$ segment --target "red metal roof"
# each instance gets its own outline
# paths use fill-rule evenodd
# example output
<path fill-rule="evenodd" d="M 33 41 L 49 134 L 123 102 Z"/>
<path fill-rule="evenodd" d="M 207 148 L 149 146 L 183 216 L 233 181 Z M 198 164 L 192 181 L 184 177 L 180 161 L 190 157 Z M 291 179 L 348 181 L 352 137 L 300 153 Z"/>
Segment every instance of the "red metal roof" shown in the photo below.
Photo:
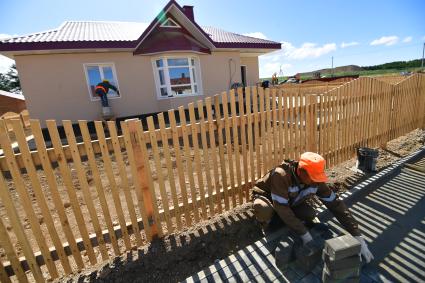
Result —
<path fill-rule="evenodd" d="M 9 38 L 0 40 L 0 51 L 46 50 L 55 49 L 74 49 L 97 48 L 136 48 L 143 36 L 149 32 L 151 27 L 153 27 L 157 19 L 149 24 L 133 22 L 109 22 L 87 21 L 68 21 L 64 23 L 56 29 L 27 35 Z M 281 49 L 280 43 L 262 39 L 245 36 L 212 27 L 201 27 L 191 19 L 189 19 L 211 42 L 217 48 L 242 48 Z M 163 9 L 164 12 L 173 5 L 183 12 L 183 9 L 175 1 L 171 0 Z"/>

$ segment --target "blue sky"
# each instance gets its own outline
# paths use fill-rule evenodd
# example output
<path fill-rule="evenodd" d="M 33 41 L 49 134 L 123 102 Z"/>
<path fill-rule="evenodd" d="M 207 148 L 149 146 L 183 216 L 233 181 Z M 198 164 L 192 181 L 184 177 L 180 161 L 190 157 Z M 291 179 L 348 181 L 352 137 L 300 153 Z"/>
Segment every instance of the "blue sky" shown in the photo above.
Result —
<path fill-rule="evenodd" d="M 334 56 L 334 66 L 353 64 L 364 66 L 399 60 L 419 59 L 422 55 L 422 47 L 425 40 L 425 0 L 373 0 L 340 1 L 334 0 L 310 1 L 293 1 L 275 0 L 271 1 L 229 0 L 204 1 L 180 0 L 179 5 L 193 5 L 197 22 L 201 25 L 213 26 L 241 34 L 248 34 L 282 42 L 282 50 L 277 52 L 260 57 L 260 76 L 265 77 L 282 70 L 283 75 L 291 75 L 297 72 L 314 70 L 331 66 L 331 57 Z M 11 35 L 21 35 L 56 28 L 65 20 L 89 20 L 150 22 L 167 2 L 166 0 L 145 1 L 141 0 L 88 0 L 59 1 L 49 0 L 16 0 L 12 1 L 0 1 L 0 37 Z M 0 61 L 0 72 L 4 72 L 11 61 L 2 57 Z"/>

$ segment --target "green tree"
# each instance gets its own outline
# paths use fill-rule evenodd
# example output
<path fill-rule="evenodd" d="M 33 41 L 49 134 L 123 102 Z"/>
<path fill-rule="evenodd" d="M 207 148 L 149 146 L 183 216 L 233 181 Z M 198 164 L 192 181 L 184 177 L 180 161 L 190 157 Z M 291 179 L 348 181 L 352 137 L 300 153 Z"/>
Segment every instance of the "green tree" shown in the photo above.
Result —
<path fill-rule="evenodd" d="M 20 81 L 16 67 L 16 64 L 13 64 L 10 68 L 7 73 L 3 74 L 0 73 L 0 90 L 8 91 L 9 92 L 20 93 L 21 91 Z"/>

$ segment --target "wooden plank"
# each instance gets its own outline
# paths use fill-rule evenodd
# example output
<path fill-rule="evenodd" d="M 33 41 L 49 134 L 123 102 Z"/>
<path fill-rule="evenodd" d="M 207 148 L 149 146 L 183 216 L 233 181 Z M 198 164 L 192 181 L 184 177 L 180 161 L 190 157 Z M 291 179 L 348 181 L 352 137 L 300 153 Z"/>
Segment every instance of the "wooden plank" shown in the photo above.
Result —
<path fill-rule="evenodd" d="M 283 108 L 284 108 L 283 112 L 284 116 L 283 121 L 284 129 L 284 147 L 285 145 L 284 159 L 289 159 L 290 157 L 291 148 L 290 141 L 290 129 L 289 118 L 290 120 L 289 111 L 289 99 L 287 93 L 283 93 L 283 98 L 282 96 L 283 102 Z"/>
<path fill-rule="evenodd" d="M 162 173 L 162 167 L 160 155 L 158 147 L 158 143 L 156 138 L 154 121 L 152 116 L 148 116 L 147 119 L 148 128 L 150 133 L 150 142 L 154 160 L 157 178 L 158 180 L 160 192 L 161 202 L 164 209 L 164 214 L 167 227 L 167 234 L 171 234 L 174 230 L 171 222 L 171 218 L 169 214 L 169 203 L 166 190 L 165 185 L 164 177 Z M 157 200 L 157 197 L 154 193 L 152 202 Z"/>
<path fill-rule="evenodd" d="M 105 242 L 103 238 L 102 231 L 99 220 L 97 212 L 92 199 L 91 192 L 87 179 L 85 170 L 82 164 L 81 158 L 79 155 L 76 143 L 76 140 L 72 126 L 71 121 L 67 120 L 68 121 L 63 121 L 63 124 L 67 140 L 70 147 L 74 165 L 83 194 L 86 205 L 90 215 L 93 227 L 96 234 L 99 242 L 99 246 L 103 260 L 107 260 L 109 258 Z"/>
<path fill-rule="evenodd" d="M 72 269 L 68 258 L 62 248 L 62 244 L 57 231 L 44 194 L 37 175 L 37 172 L 33 163 L 32 162 L 30 151 L 27 142 L 25 138 L 25 134 L 24 129 L 20 120 L 12 120 L 11 122 L 15 136 L 19 146 L 19 149 L 22 154 L 24 163 L 26 167 L 26 170 L 31 182 L 31 186 L 35 195 L 37 203 L 40 209 L 43 216 L 43 220 L 45 223 L 47 228 L 53 244 L 58 252 L 59 259 L 66 274 L 72 273 Z"/>
<path fill-rule="evenodd" d="M 254 146 L 256 155 L 255 158 L 257 167 L 256 168 L 256 178 L 260 178 L 262 176 L 261 173 L 261 156 L 260 143 L 259 130 L 259 126 L 260 120 L 259 122 L 258 105 L 258 94 L 257 89 L 255 86 L 252 91 L 252 96 L 253 100 L 252 103 L 253 107 L 254 127 Z"/>
<path fill-rule="evenodd" d="M 144 199 L 145 193 L 148 198 L 150 194 L 147 184 L 144 174 L 145 167 L 143 160 L 140 159 L 141 151 L 136 126 L 137 128 L 136 120 L 129 120 L 121 122 L 121 127 L 125 142 L 128 159 L 130 165 L 132 178 L 136 193 L 138 207 L 144 223 L 144 230 L 148 241 L 152 240 L 153 237 L 158 235 L 158 230 L 155 223 L 153 224 L 149 221 L 153 216 L 152 197 L 149 201 Z M 135 155 L 138 156 L 136 161 Z M 133 152 L 136 151 L 136 154 Z"/>
<path fill-rule="evenodd" d="M 179 208 L 179 202 L 176 187 L 176 182 L 174 176 L 173 168 L 170 154 L 168 137 L 166 133 L 166 127 L 163 113 L 160 113 L 157 115 L 160 129 L 163 149 L 163 154 L 166 164 L 169 183 L 169 187 L 170 189 L 173 202 L 173 207 L 175 208 L 176 214 L 175 219 L 176 217 L 176 222 L 177 230 L 181 230 L 182 228 L 181 216 L 181 212 Z"/>
<path fill-rule="evenodd" d="M 191 127 L 192 145 L 193 148 L 195 165 L 198 184 L 198 188 L 201 201 L 202 217 L 204 220 L 208 218 L 207 210 L 205 200 L 205 189 L 201 165 L 201 160 L 200 156 L 198 136 L 198 132 L 196 127 Z M 193 103 L 189 103 L 188 107 L 189 109 L 189 116 L 191 125 L 195 125 L 196 121 L 195 112 Z"/>
<path fill-rule="evenodd" d="M 295 105 L 294 112 L 295 132 L 295 150 L 296 154 L 295 157 L 298 160 L 302 152 L 302 149 L 301 144 L 305 141 L 301 141 L 301 134 L 300 136 L 301 129 L 301 125 L 302 119 L 301 121 L 300 104 L 300 98 L 301 94 L 300 92 L 300 88 L 298 88 L 298 90 L 295 95 Z"/>
<path fill-rule="evenodd" d="M 216 196 L 219 196 L 218 192 L 220 191 L 220 187 L 219 168 L 217 160 L 217 153 L 215 136 L 214 127 L 212 108 L 211 97 L 207 97 L 205 100 L 206 110 L 207 111 L 208 129 L 211 153 L 210 157 L 213 163 L 214 185 L 214 191 L 216 194 Z M 218 213 L 221 214 L 222 210 L 221 199 L 215 199 L 211 197 L 212 202 L 215 203 L 216 208 Z M 211 213 L 215 214 L 214 206 L 211 207 Z"/>
<path fill-rule="evenodd" d="M 253 140 L 253 115 L 251 112 L 251 91 L 250 93 L 251 88 L 247 87 L 246 89 L 245 87 L 245 105 L 247 117 L 247 124 L 248 144 L 249 162 L 250 176 L 250 180 L 251 182 L 255 182 L 255 173 L 254 152 L 255 150 Z M 249 189 L 247 186 L 247 194 L 246 198 L 247 202 L 248 202 L 250 198 L 249 193 Z M 245 183 L 249 182 L 246 178 Z"/>
<path fill-rule="evenodd" d="M 230 127 L 231 121 L 229 118 L 227 93 L 223 91 L 222 96 L 223 114 L 224 120 L 224 124 L 226 140 L 226 154 L 227 152 L 230 180 L 230 184 L 232 188 L 235 188 L 235 179 L 234 172 L 235 174 L 234 165 L 232 150 L 232 140 L 230 131 Z M 232 200 L 232 207 L 236 207 L 236 194 L 234 191 L 234 193 L 230 195 Z"/>
<path fill-rule="evenodd" d="M 278 166 L 280 153 L 279 140 L 279 130 L 277 112 L 277 105 L 278 101 L 276 99 L 276 90 L 274 87 L 271 91 L 271 125 L 272 143 L 273 147 L 272 156 L 272 167 Z"/>
<path fill-rule="evenodd" d="M 221 174 L 222 181 L 223 185 L 224 199 L 225 210 L 228 211 L 230 208 L 228 192 L 227 190 L 228 186 L 226 168 L 226 164 L 224 156 L 223 134 L 223 130 L 224 126 L 223 124 L 220 106 L 220 97 L 219 95 L 215 95 L 214 97 L 217 128 L 219 148 L 219 155 Z"/>
<path fill-rule="evenodd" d="M 112 245 L 115 255 L 120 255 L 120 251 L 116 237 L 113 228 L 113 226 L 109 209 L 106 199 L 103 186 L 102 181 L 99 170 L 97 166 L 96 160 L 91 143 L 91 137 L 87 127 L 87 122 L 80 119 L 79 125 L 83 140 L 86 146 L 87 155 L 89 166 L 91 170 L 97 194 L 98 194 L 99 200 L 103 214 L 104 219 L 108 230 L 111 236 L 111 241 Z M 69 122 L 64 123 L 65 131 L 69 130 L 69 131 L 73 136 L 72 126 Z M 83 178 L 86 178 L 85 173 L 86 169 L 82 168 Z M 105 163 L 104 165 L 105 169 L 107 166 Z M 90 187 L 87 181 L 88 189 Z M 97 216 L 97 212 L 93 215 Z"/>
<path fill-rule="evenodd" d="M 180 193 L 183 201 L 183 208 L 182 210 L 184 213 L 186 224 L 188 226 L 190 226 L 192 222 L 190 213 L 190 209 L 188 199 L 188 195 L 187 191 L 183 164 L 181 158 L 180 143 L 178 135 L 176 130 L 177 128 L 174 110 L 169 110 L 168 115 L 170 123 L 170 127 L 172 130 L 173 145 L 175 154 L 177 171 L 178 173 Z"/>
<path fill-rule="evenodd" d="M 11 144 L 4 121 L 0 119 L 0 144 L 6 158 L 15 186 L 15 188 L 18 193 L 23 208 L 28 219 L 35 239 L 45 259 L 46 265 L 52 278 L 57 278 L 59 275 L 56 267 L 51 257 L 47 244 L 36 215 L 31 200 L 28 195 L 27 188 L 24 183 L 15 159 Z M 41 274 L 37 274 L 39 270 L 33 270 L 35 276 L 39 279 L 43 277 Z M 4 200 L 2 205 L 5 205 L 6 200 Z"/>
<path fill-rule="evenodd" d="M 143 165 L 143 170 L 140 171 L 143 173 L 138 176 L 143 177 L 142 188 L 143 198 L 145 207 L 149 202 L 152 207 L 153 220 L 153 224 L 151 225 L 153 237 L 154 238 L 163 236 L 163 230 L 159 214 L 159 210 L 158 205 L 156 201 L 156 196 L 153 182 L 152 177 L 152 173 L 149 160 L 149 155 L 147 149 L 147 144 L 149 140 L 144 134 L 143 130 L 144 128 L 141 121 L 137 120 L 133 122 L 130 119 L 129 124 L 129 129 L 131 134 L 134 127 L 137 133 L 138 142 L 140 150 L 140 156 L 135 152 L 136 160 L 139 158 Z M 157 230 L 157 233 L 154 231 Z M 130 125 L 134 123 L 134 125 Z M 148 215 L 149 218 L 149 212 Z"/>
<path fill-rule="evenodd" d="M 43 168 L 46 178 L 47 182 L 49 186 L 52 200 L 54 204 L 59 217 L 61 226 L 64 231 L 67 240 L 69 244 L 75 261 L 79 270 L 81 270 L 84 266 L 81 254 L 77 246 L 76 240 L 71 228 L 69 222 L 62 200 L 59 193 L 57 184 L 54 172 L 51 164 L 48 158 L 45 142 L 43 136 L 41 129 L 39 120 L 30 120 L 30 125 L 34 138 Z"/>
<path fill-rule="evenodd" d="M 191 194 L 192 204 L 196 206 L 193 207 L 193 211 L 195 218 L 195 222 L 199 224 L 199 215 L 200 211 L 196 205 L 197 204 L 196 200 L 197 198 L 195 185 L 194 180 L 194 178 L 192 160 L 192 156 L 191 154 L 189 141 L 188 134 L 186 126 L 186 117 L 185 112 L 183 106 L 179 106 L 179 111 L 180 121 L 183 133 L 184 153 L 184 158 L 186 161 L 186 171 L 188 175 L 189 182 Z"/>
<path fill-rule="evenodd" d="M 260 135 L 261 141 L 261 148 L 262 164 L 262 168 L 260 176 L 263 176 L 268 170 L 268 155 L 267 146 L 266 125 L 266 115 L 264 107 L 264 92 L 263 88 L 259 88 L 260 111 L 260 127 L 261 131 Z"/>
<path fill-rule="evenodd" d="M 285 149 L 284 142 L 284 133 L 283 104 L 283 97 L 282 92 L 283 91 L 279 90 L 278 95 L 278 119 L 277 123 L 278 131 L 278 141 L 279 153 L 278 160 L 277 164 L 279 164 L 283 161 L 284 157 L 284 147 Z"/>
<path fill-rule="evenodd" d="M 274 154 L 273 149 L 273 135 L 272 130 L 273 132 L 272 123 L 272 118 L 271 101 L 270 90 L 268 87 L 265 91 L 265 101 L 266 123 L 266 142 L 268 155 L 267 156 L 267 171 L 271 170 L 274 166 L 273 162 L 274 158 L 273 157 Z"/>
<path fill-rule="evenodd" d="M 104 164 L 104 168 L 108 179 L 113 200 L 114 205 L 117 215 L 119 224 L 121 228 L 123 235 L 124 243 L 127 251 L 131 249 L 131 244 L 129 235 L 126 227 L 126 223 L 122 206 L 119 194 L 119 190 L 116 182 L 115 177 L 113 170 L 111 158 L 106 143 L 105 132 L 102 121 L 97 121 L 93 124 L 95 124 L 96 133 L 98 138 L 101 149 L 102 159 Z M 84 122 L 84 132 L 86 128 L 86 124 Z M 114 240 L 114 236 L 111 239 L 112 243 Z M 117 160 L 117 165 L 120 165 Z M 128 187 L 123 188 L 127 189 Z"/>
<path fill-rule="evenodd" d="M 299 98 L 300 102 L 299 108 L 300 108 L 299 124 L 300 130 L 300 153 L 307 151 L 307 145 L 312 148 L 312 141 L 307 139 L 308 134 L 313 139 L 312 133 L 313 121 L 311 121 L 312 124 L 310 128 L 310 132 L 307 132 L 307 119 L 312 119 L 312 117 L 307 118 L 307 116 L 313 114 L 311 113 L 312 109 L 311 104 L 309 106 L 308 101 L 308 100 L 311 95 L 307 96 L 303 93 L 301 93 Z"/>
<path fill-rule="evenodd" d="M 243 168 L 240 163 L 241 161 L 239 146 L 238 128 L 237 121 L 237 116 L 235 100 L 235 94 L 234 89 L 230 90 L 230 102 L 231 112 L 232 118 L 231 116 L 232 128 L 233 139 L 232 141 L 233 147 L 233 151 L 235 154 L 235 165 L 234 169 L 236 174 L 236 191 L 238 194 L 239 204 L 243 204 L 243 192 L 241 186 L 242 181 L 241 180 L 241 168 Z"/>
<path fill-rule="evenodd" d="M 332 126 L 331 139 L 332 161 L 331 163 L 332 167 L 336 165 L 337 161 L 336 159 L 337 145 L 337 137 L 336 132 L 337 134 L 337 115 L 336 98 L 338 93 L 338 89 L 337 89 L 332 92 L 331 93 L 332 99 L 331 103 L 332 111 Z"/>
<path fill-rule="evenodd" d="M 239 110 L 240 124 L 242 156 L 243 170 L 243 183 L 248 184 L 249 182 L 249 168 L 247 148 L 247 142 L 246 129 L 247 117 L 249 117 L 245 114 L 244 105 L 244 96 L 242 88 L 238 88 L 238 102 Z M 245 202 L 249 202 L 249 190 L 248 186 L 244 186 L 242 189 L 245 198 Z M 245 88 L 245 95 L 249 93 L 249 88 Z M 242 186 L 242 182 L 241 180 L 240 186 Z"/>
<path fill-rule="evenodd" d="M 127 207 L 130 217 L 131 222 L 133 226 L 133 233 L 135 236 L 137 245 L 140 246 L 142 245 L 142 241 L 139 228 L 137 224 L 137 218 L 133 201 L 130 191 L 130 186 L 128 182 L 126 166 L 124 162 L 119 143 L 115 122 L 113 121 L 108 121 L 107 123 L 109 132 L 114 150 L 115 160 L 116 161 L 120 176 L 122 190 L 123 190 L 126 202 Z"/>
<path fill-rule="evenodd" d="M 18 258 L 17 254 L 15 253 L 15 249 L 12 243 L 7 230 L 3 222 L 3 219 L 0 219 L 0 240 L 1 246 L 4 250 L 4 252 L 9 260 L 14 273 L 16 276 L 19 282 L 28 282 L 28 278 L 27 278 Z M 0 174 L 0 197 L 3 202 L 11 200 L 9 196 L 5 198 L 3 196 L 8 193 L 8 189 L 4 183 L 4 179 L 2 174 Z M 8 275 L 4 269 L 3 262 L 1 260 L 3 266 L 0 266 L 0 278 L 1 282 L 11 282 Z M 18 216 L 10 217 L 15 213 L 11 213 L 7 212 L 10 223 L 16 221 L 15 217 Z M 19 232 L 15 232 L 19 242 L 21 238 L 23 232 Z M 12 201 L 7 208 L 5 204 L 5 210 L 12 209 Z M 31 260 L 35 263 L 35 259 L 31 252 L 31 258 L 28 259 Z M 15 222 L 15 226 L 17 223 L 23 231 L 21 224 L 19 222 Z M 20 242 L 21 245 L 25 245 L 25 242 Z M 30 248 L 30 246 L 27 246 L 26 249 Z M 44 278 L 40 278 L 42 282 Z M 12 227 L 15 228 L 11 223 Z M 17 235 L 21 233 L 21 235 Z"/>
<path fill-rule="evenodd" d="M 294 110 L 295 108 L 295 99 L 296 99 L 293 94 L 294 93 L 290 93 L 289 98 L 289 104 L 290 112 L 289 110 L 290 116 L 290 134 L 291 152 L 290 156 L 293 160 L 294 159 L 297 157 L 296 150 L 297 152 L 296 146 L 295 135 L 295 131 L 296 123 Z"/>
<path fill-rule="evenodd" d="M 64 156 L 62 145 L 57 128 L 56 122 L 53 120 L 47 120 L 46 125 L 48 129 L 54 151 L 57 157 L 59 167 L 62 177 L 62 179 L 67 189 L 68 194 L 69 198 L 75 217 L 80 233 L 82 238 L 91 264 L 94 265 L 97 261 L 89 236 L 85 222 L 74 186 L 72 180 L 70 169 L 66 160 Z"/>
<path fill-rule="evenodd" d="M 208 196 L 212 196 L 213 190 L 212 180 L 211 176 L 210 161 L 209 148 L 207 140 L 207 133 L 206 135 L 207 128 L 205 119 L 204 114 L 204 108 L 202 100 L 198 100 L 197 103 L 198 114 L 200 121 L 201 129 L 200 134 L 201 132 L 201 138 L 202 152 L 205 169 L 205 173 L 207 186 Z M 209 213 L 211 217 L 214 215 L 214 204 L 213 199 L 214 198 L 210 197 L 209 208 Z M 213 155 L 215 155 L 215 151 L 214 153 Z"/>

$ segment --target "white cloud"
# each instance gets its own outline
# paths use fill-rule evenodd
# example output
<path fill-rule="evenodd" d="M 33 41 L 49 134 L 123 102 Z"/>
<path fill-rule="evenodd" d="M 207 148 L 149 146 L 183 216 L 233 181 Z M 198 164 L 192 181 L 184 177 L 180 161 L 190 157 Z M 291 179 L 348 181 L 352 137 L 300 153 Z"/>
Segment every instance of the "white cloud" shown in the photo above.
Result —
<path fill-rule="evenodd" d="M 425 40 L 425 36 L 424 37 L 423 35 L 422 40 Z"/>
<path fill-rule="evenodd" d="M 247 33 L 243 34 L 243 35 L 256 38 L 263 39 L 267 40 L 268 39 L 267 36 L 260 32 L 253 32 L 251 33 Z"/>
<path fill-rule="evenodd" d="M 347 43 L 343 42 L 341 43 L 340 47 L 343 48 L 354 46 L 359 45 L 359 43 L 354 41 L 352 42 Z"/>
<path fill-rule="evenodd" d="M 409 37 L 405 37 L 402 41 L 403 43 L 407 43 L 411 42 L 413 38 L 411 37 L 413 36 L 407 36 Z"/>
<path fill-rule="evenodd" d="M 275 72 L 279 74 L 280 68 L 282 66 L 282 71 L 284 75 L 292 74 L 295 70 L 293 66 L 295 64 L 291 64 L 287 61 L 299 61 L 311 59 L 320 57 L 338 49 L 336 43 L 329 43 L 321 45 L 314 43 L 304 43 L 299 47 L 294 46 L 291 42 L 282 42 L 282 49 L 259 57 L 260 69 L 260 77 L 270 77 Z M 297 65 L 301 65 L 298 62 Z"/>
<path fill-rule="evenodd" d="M 384 45 L 389 46 L 393 45 L 397 43 L 399 39 L 397 36 L 382 36 L 381 38 L 373 40 L 373 41 L 369 44 L 373 46 L 378 45 Z"/>

